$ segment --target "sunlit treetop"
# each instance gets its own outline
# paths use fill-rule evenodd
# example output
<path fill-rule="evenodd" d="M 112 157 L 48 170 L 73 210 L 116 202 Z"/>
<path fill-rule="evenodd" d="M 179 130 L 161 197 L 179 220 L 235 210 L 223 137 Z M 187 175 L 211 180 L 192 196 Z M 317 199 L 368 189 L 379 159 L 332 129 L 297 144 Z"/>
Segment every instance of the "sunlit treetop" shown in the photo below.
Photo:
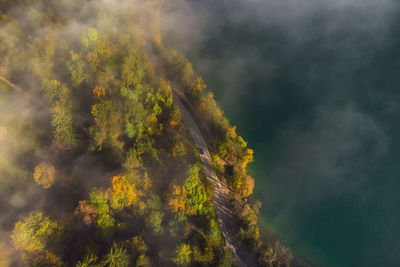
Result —
<path fill-rule="evenodd" d="M 15 224 L 13 232 L 11 238 L 15 247 L 19 250 L 30 252 L 32 253 L 44 251 L 48 244 L 52 241 L 56 240 L 63 228 L 56 222 L 52 220 L 46 215 L 41 211 L 33 211 L 26 217 L 20 221 Z"/>

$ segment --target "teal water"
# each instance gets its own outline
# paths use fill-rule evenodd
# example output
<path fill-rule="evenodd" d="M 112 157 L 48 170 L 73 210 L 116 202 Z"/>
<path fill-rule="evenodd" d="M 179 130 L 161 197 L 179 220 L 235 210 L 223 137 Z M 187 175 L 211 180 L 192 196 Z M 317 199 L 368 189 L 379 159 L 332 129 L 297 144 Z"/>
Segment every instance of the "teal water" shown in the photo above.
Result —
<path fill-rule="evenodd" d="M 263 201 L 261 216 L 264 225 L 290 246 L 297 257 L 307 259 L 316 266 L 400 266 L 400 121 L 400 6 L 394 1 L 324 1 L 320 0 L 234 1 L 170 1 L 165 8 L 165 32 L 167 43 L 181 50 L 192 62 L 196 70 L 203 76 L 230 120 L 255 150 L 255 161 L 252 165 L 252 172 L 256 180 L 255 195 Z"/>

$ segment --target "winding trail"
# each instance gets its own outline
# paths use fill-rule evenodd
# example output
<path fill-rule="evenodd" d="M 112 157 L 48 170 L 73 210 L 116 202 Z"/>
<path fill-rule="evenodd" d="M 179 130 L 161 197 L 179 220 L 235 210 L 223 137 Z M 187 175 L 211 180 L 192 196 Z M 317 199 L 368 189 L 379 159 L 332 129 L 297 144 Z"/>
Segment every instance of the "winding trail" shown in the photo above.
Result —
<path fill-rule="evenodd" d="M 224 181 L 219 180 L 212 166 L 212 159 L 206 143 L 202 135 L 198 126 L 188 111 L 183 104 L 182 101 L 187 99 L 179 90 L 174 89 L 173 92 L 174 96 L 173 97 L 174 104 L 178 106 L 181 112 L 183 121 L 190 133 L 197 148 L 203 148 L 204 152 L 203 154 L 199 153 L 202 162 L 204 167 L 207 178 L 214 186 L 214 193 L 213 198 L 217 216 L 226 245 L 231 252 L 235 260 L 235 264 L 240 267 L 249 266 L 257 266 L 254 259 L 238 241 L 235 237 L 235 233 L 238 231 L 237 219 L 233 213 L 233 208 L 229 200 L 229 189 Z"/>

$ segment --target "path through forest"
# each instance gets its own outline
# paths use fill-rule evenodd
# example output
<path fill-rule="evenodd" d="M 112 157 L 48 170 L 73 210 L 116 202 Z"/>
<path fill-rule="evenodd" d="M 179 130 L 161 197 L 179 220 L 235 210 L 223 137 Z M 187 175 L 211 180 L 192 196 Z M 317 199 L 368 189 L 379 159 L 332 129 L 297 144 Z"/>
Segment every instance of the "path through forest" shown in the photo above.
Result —
<path fill-rule="evenodd" d="M 173 90 L 174 94 L 173 101 L 179 108 L 182 114 L 182 119 L 189 131 L 198 150 L 201 148 L 205 151 L 203 154 L 199 153 L 202 162 L 204 167 L 207 178 L 214 186 L 214 193 L 213 198 L 219 223 L 227 246 L 232 253 L 235 260 L 236 265 L 240 267 L 245 266 L 256 266 L 254 259 L 238 241 L 235 237 L 235 233 L 238 231 L 237 219 L 233 213 L 233 208 L 229 200 L 229 189 L 226 184 L 218 178 L 212 166 L 212 159 L 206 143 L 202 135 L 198 126 L 188 111 L 183 104 L 181 98 L 185 101 L 185 96 L 180 92 L 176 90 Z"/>

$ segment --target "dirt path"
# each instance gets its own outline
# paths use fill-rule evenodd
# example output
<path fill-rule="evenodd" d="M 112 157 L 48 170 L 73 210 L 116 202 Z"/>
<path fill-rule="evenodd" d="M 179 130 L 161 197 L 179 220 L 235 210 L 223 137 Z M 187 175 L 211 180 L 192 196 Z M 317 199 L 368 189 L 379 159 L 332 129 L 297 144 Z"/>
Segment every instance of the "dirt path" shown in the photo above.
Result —
<path fill-rule="evenodd" d="M 214 186 L 214 194 L 213 198 L 216 210 L 217 217 L 227 246 L 232 253 L 237 266 L 256 266 L 254 259 L 246 251 L 239 243 L 234 236 L 238 229 L 237 220 L 232 212 L 232 206 L 229 200 L 229 189 L 225 183 L 219 180 L 212 166 L 212 160 L 206 143 L 202 135 L 198 126 L 190 114 L 182 103 L 181 97 L 184 98 L 179 91 L 174 90 L 174 102 L 179 108 L 182 114 L 182 118 L 184 123 L 188 129 L 198 149 L 203 148 L 205 154 L 199 154 L 204 167 L 207 178 Z"/>

